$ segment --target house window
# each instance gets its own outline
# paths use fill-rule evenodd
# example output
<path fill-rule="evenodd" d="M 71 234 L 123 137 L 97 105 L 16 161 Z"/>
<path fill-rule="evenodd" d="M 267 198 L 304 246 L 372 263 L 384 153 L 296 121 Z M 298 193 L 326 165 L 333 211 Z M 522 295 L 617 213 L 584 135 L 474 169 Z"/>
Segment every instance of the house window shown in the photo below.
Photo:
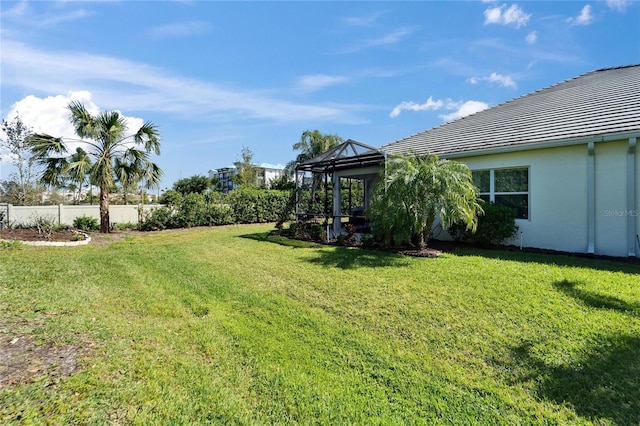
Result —
<path fill-rule="evenodd" d="M 472 171 L 474 184 L 480 189 L 480 198 L 488 202 L 493 202 L 505 205 L 512 208 L 516 211 L 516 218 L 521 219 L 529 219 L 529 169 L 526 167 L 512 168 Z"/>

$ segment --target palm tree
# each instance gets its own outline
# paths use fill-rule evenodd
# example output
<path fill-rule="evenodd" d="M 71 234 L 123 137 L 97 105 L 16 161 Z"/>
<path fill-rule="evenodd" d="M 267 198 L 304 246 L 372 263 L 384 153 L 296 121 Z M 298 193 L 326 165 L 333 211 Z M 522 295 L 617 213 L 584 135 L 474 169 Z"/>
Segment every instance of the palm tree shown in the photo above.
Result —
<path fill-rule="evenodd" d="M 68 105 L 71 115 L 71 122 L 79 139 L 72 139 L 41 134 L 31 135 L 30 140 L 32 151 L 44 169 L 41 180 L 46 183 L 57 182 L 63 174 L 70 170 L 67 158 L 68 149 L 67 143 L 72 141 L 85 143 L 88 148 L 87 153 L 94 160 L 90 172 L 90 181 L 95 183 L 100 189 L 100 232 L 106 233 L 110 232 L 109 211 L 109 189 L 113 187 L 118 178 L 115 174 L 114 165 L 116 159 L 134 164 L 145 184 L 149 187 L 159 184 L 162 172 L 156 164 L 150 161 L 150 154 L 160 155 L 159 136 L 156 125 L 147 121 L 132 135 L 126 136 L 127 126 L 124 118 L 116 111 L 101 112 L 93 117 L 82 103 L 73 101 Z"/>
<path fill-rule="evenodd" d="M 77 202 L 79 203 L 81 197 L 83 186 L 87 181 L 91 172 L 92 165 L 90 155 L 80 147 L 77 147 L 75 153 L 70 156 L 70 160 L 64 169 L 69 179 L 76 187 L 78 193 L 77 198 Z"/>
<path fill-rule="evenodd" d="M 389 156 L 385 169 L 381 173 L 381 183 L 377 188 L 370 207 L 370 217 L 374 225 L 374 232 L 383 237 L 387 245 L 393 240 L 396 244 L 415 243 L 421 248 L 426 247 L 434 223 L 438 214 L 445 228 L 456 222 L 463 222 L 469 230 L 475 231 L 477 224 L 477 214 L 483 213 L 479 201 L 478 189 L 473 183 L 470 170 L 466 165 L 454 161 L 442 160 L 435 155 Z"/>
<path fill-rule="evenodd" d="M 335 135 L 324 134 L 317 130 L 312 131 L 307 130 L 302 133 L 300 140 L 293 145 L 293 149 L 300 152 L 297 156 L 295 162 L 297 163 L 301 163 L 317 156 L 339 145 L 344 141 L 342 137 Z"/>
<path fill-rule="evenodd" d="M 123 195 L 123 204 L 128 205 L 128 195 L 132 189 L 133 189 L 137 186 L 138 173 L 134 165 L 120 158 L 116 158 L 114 164 L 114 172 L 121 187 Z"/>
<path fill-rule="evenodd" d="M 343 138 L 337 135 L 324 134 L 318 130 L 307 130 L 302 133 L 300 140 L 293 145 L 294 151 L 300 151 L 295 160 L 288 163 L 285 170 L 288 174 L 293 174 L 296 168 L 296 165 L 316 157 L 337 146 L 344 142 Z M 315 200 L 315 194 L 322 184 L 322 175 L 314 172 L 312 181 L 311 196 L 312 204 Z"/>

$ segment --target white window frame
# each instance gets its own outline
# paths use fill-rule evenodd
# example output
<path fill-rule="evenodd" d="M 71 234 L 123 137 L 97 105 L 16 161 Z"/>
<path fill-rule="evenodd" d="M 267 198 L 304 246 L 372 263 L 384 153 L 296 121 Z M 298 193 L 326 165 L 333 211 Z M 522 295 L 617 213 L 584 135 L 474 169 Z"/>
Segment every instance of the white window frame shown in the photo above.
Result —
<path fill-rule="evenodd" d="M 509 167 L 504 167 L 488 169 L 482 169 L 472 170 L 472 172 L 484 172 L 489 171 L 489 192 L 479 192 L 479 196 L 489 196 L 489 201 L 495 204 L 495 199 L 496 195 L 527 195 L 527 218 L 520 218 L 516 217 L 516 220 L 529 221 L 531 220 L 531 192 L 530 190 L 531 174 L 530 166 L 507 166 Z M 527 169 L 527 191 L 509 192 L 495 192 L 495 170 L 508 170 L 510 169 Z"/>

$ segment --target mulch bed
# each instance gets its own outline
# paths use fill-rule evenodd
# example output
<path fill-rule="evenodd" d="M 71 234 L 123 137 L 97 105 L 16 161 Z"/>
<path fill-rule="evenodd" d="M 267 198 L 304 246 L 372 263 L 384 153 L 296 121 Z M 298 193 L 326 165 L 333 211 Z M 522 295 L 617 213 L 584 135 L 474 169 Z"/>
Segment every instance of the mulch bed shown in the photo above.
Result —
<path fill-rule="evenodd" d="M 31 241 L 41 241 L 64 242 L 78 241 L 78 233 L 70 230 L 64 230 L 53 232 L 47 239 L 45 236 L 38 234 L 37 229 L 2 229 L 0 232 L 0 239 L 8 240 Z"/>
<path fill-rule="evenodd" d="M 62 230 L 52 233 L 48 239 L 43 236 L 38 234 L 37 230 L 33 229 L 0 229 L 0 240 L 13 240 L 31 242 L 68 242 L 77 241 L 77 232 L 70 230 Z M 90 244 L 95 245 L 103 245 L 122 240 L 128 235 L 139 233 L 139 231 L 125 230 L 120 231 L 113 231 L 107 234 L 95 232 L 90 233 L 91 240 Z"/>

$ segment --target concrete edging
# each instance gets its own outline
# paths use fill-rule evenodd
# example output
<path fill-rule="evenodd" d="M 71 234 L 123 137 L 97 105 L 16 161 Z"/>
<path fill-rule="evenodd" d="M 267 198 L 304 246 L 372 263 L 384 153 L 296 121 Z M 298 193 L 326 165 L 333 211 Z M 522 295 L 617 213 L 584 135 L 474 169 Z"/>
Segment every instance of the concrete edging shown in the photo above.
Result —
<path fill-rule="evenodd" d="M 91 241 L 91 237 L 88 234 L 81 232 L 78 233 L 85 236 L 85 240 L 73 241 L 32 241 L 12 240 L 0 239 L 0 241 L 5 242 L 10 242 L 17 241 L 24 245 L 35 246 L 48 246 L 71 247 L 76 246 L 87 245 Z"/>

